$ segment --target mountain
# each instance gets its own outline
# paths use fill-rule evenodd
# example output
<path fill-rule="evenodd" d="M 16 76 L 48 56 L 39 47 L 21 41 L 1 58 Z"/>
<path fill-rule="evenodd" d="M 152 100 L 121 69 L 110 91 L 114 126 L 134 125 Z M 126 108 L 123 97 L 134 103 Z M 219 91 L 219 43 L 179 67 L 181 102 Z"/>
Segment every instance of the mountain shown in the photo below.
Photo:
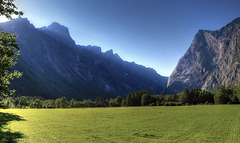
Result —
<path fill-rule="evenodd" d="M 223 27 L 215 31 L 203 30 L 199 30 L 195 36 L 190 47 L 186 52 L 184 56 L 179 60 L 177 65 L 174 70 L 169 79 L 168 82 L 166 93 L 171 94 L 182 92 L 186 88 L 192 89 L 193 88 L 200 88 L 206 90 L 217 88 L 221 85 L 228 86 L 234 86 L 240 83 L 240 22 L 240 18 L 237 18 L 230 23 Z"/>
<path fill-rule="evenodd" d="M 17 90 L 16 95 L 40 96 L 47 98 L 57 98 L 65 95 L 69 99 L 73 98 L 78 99 L 94 99 L 98 96 L 106 98 L 118 96 L 126 96 L 127 94 L 136 90 L 146 90 L 158 94 L 166 88 L 168 78 L 160 75 L 153 69 L 122 60 L 118 54 L 114 54 L 112 49 L 106 52 L 102 52 L 100 47 L 96 46 L 86 46 L 76 45 L 75 42 L 70 35 L 67 27 L 55 22 L 46 27 L 36 28 L 25 18 L 19 18 L 0 24 L 0 30 L 11 33 L 11 34 L 16 33 L 19 35 L 17 39 L 21 54 L 18 63 L 15 68 L 23 73 L 22 77 L 13 81 L 11 87 Z"/>

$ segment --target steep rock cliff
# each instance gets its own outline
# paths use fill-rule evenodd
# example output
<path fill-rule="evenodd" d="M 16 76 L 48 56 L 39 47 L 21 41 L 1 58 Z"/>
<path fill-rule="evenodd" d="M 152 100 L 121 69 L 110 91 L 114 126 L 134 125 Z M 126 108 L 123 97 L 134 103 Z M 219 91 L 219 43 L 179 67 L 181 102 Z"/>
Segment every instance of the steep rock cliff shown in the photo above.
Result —
<path fill-rule="evenodd" d="M 223 27 L 215 31 L 199 30 L 195 36 L 193 41 L 190 47 L 185 54 L 179 61 L 168 81 L 166 93 L 171 94 L 182 92 L 186 88 L 192 89 L 193 88 L 199 88 L 207 90 L 213 89 L 218 87 L 221 85 L 229 86 L 233 86 L 240 83 L 240 18 L 237 18 L 230 23 Z"/>

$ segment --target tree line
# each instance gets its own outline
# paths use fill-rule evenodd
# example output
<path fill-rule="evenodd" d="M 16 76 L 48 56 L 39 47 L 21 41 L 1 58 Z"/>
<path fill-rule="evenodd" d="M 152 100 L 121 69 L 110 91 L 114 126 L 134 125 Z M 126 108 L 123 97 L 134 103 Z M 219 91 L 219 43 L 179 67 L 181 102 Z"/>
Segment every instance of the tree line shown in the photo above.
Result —
<path fill-rule="evenodd" d="M 73 108 L 96 107 L 117 107 L 140 106 L 179 106 L 186 105 L 209 104 L 239 104 L 240 98 L 240 84 L 235 88 L 229 88 L 222 86 L 214 93 L 196 88 L 190 91 L 186 88 L 184 92 L 173 95 L 165 95 L 161 94 L 159 95 L 149 94 L 149 92 L 145 90 L 139 90 L 127 95 L 126 97 L 119 96 L 115 98 L 105 99 L 101 97 L 98 97 L 94 100 L 89 99 L 87 100 L 77 101 L 74 99 L 68 101 L 66 97 L 57 98 L 56 100 L 50 99 L 45 100 L 40 97 L 28 97 L 24 96 L 18 97 L 0 97 L 0 107 L 5 108 Z"/>

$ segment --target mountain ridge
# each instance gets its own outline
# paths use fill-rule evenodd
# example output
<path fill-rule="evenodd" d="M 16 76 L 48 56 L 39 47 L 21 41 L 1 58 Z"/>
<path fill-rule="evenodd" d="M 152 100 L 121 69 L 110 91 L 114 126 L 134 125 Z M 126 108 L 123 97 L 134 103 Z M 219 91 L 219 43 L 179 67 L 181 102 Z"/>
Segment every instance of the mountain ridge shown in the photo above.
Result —
<path fill-rule="evenodd" d="M 55 26 L 60 32 L 59 27 L 65 29 L 61 32 L 65 34 L 55 34 L 58 32 L 53 32 L 54 30 L 46 28 L 36 28 L 26 19 L 17 19 L 4 23 L 0 23 L 0 30 L 3 31 L 12 33 L 18 33 L 17 41 L 19 45 L 21 54 L 19 57 L 19 63 L 16 67 L 19 71 L 23 71 L 23 77 L 12 82 L 12 88 L 17 90 L 16 95 L 41 96 L 45 98 L 57 98 L 61 96 L 66 96 L 67 98 L 84 99 L 95 99 L 98 95 L 107 98 L 117 96 L 124 96 L 136 90 L 148 90 L 153 93 L 160 94 L 166 86 L 167 82 L 167 77 L 162 76 L 148 68 L 122 60 L 118 54 L 114 54 L 112 49 L 104 53 L 99 46 L 86 46 L 76 45 L 74 41 L 66 31 L 66 29 L 59 24 L 54 23 Z"/>

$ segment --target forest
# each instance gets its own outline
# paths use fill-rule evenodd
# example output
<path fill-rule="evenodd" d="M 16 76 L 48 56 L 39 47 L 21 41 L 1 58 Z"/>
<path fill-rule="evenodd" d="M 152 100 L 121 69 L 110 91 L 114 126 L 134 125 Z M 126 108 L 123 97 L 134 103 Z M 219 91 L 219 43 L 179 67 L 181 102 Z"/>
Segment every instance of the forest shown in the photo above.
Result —
<path fill-rule="evenodd" d="M 55 99 L 44 99 L 41 97 L 34 97 L 28 96 L 14 97 L 8 96 L 0 98 L 0 107 L 5 108 L 74 108 L 97 107 L 118 107 L 141 106 L 180 106 L 187 105 L 210 104 L 239 104 L 240 98 L 240 84 L 236 87 L 232 88 L 234 87 L 229 88 L 224 86 L 222 86 L 214 92 L 203 90 L 196 88 L 190 91 L 186 88 L 184 92 L 173 95 L 162 95 L 164 94 L 157 95 L 151 94 L 145 90 L 138 90 L 124 97 L 119 96 L 115 98 L 105 99 L 101 97 L 98 97 L 94 100 L 89 99 L 85 99 L 81 101 L 77 101 L 74 99 L 69 100 L 64 96 L 60 98 Z"/>

